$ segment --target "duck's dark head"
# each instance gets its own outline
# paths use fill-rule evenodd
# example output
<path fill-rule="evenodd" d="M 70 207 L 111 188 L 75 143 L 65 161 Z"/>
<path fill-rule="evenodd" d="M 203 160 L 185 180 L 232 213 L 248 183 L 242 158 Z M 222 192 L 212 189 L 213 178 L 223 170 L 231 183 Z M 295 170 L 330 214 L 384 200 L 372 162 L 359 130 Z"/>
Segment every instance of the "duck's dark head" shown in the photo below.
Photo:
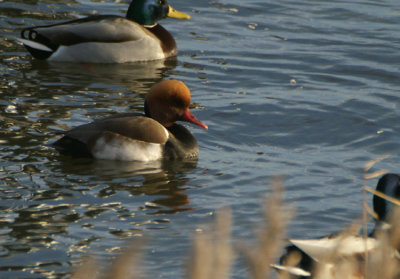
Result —
<path fill-rule="evenodd" d="M 184 13 L 178 11 L 174 9 L 170 6 L 166 0 L 132 0 L 127 12 L 126 18 L 130 19 L 142 25 L 154 25 L 160 20 L 164 18 L 169 17 L 181 19 L 190 19 L 190 16 Z"/>
<path fill-rule="evenodd" d="M 393 198 L 400 199 L 400 175 L 389 173 L 384 175 L 379 179 L 376 190 L 384 194 Z M 390 216 L 391 211 L 394 205 L 394 204 L 374 194 L 373 199 L 373 204 L 374 210 L 378 215 L 379 221 L 386 221 Z"/>
<path fill-rule="evenodd" d="M 191 98 L 189 88 L 181 81 L 174 79 L 160 81 L 152 87 L 146 97 L 145 102 L 145 112 L 146 116 L 153 118 L 166 127 L 170 127 L 177 121 L 184 121 L 192 123 L 208 130 L 208 126 L 201 122 L 189 111 L 189 107 Z"/>

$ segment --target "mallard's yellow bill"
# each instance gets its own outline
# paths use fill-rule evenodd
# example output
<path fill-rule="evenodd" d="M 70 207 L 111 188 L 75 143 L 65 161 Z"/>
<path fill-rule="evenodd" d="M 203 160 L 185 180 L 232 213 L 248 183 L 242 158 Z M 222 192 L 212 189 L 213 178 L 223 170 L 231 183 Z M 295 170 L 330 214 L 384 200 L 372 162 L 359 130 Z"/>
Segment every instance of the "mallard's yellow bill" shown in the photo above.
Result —
<path fill-rule="evenodd" d="M 190 19 L 190 15 L 186 14 L 182 12 L 180 12 L 176 10 L 169 5 L 169 10 L 167 16 L 172 18 L 181 19 Z"/>

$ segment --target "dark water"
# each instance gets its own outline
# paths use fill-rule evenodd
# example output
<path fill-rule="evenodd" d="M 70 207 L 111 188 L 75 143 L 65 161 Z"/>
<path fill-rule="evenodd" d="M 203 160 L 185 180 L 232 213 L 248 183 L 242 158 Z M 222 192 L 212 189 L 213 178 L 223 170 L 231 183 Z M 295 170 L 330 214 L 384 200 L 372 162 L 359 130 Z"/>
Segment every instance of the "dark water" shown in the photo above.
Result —
<path fill-rule="evenodd" d="M 57 64 L 32 60 L 23 47 L 14 41 L 22 27 L 56 22 L 95 13 L 124 14 L 128 3 L 74 1 L 63 4 L 59 1 L 0 1 L 0 120 L 0 278 L 59 278 L 66 275 L 83 254 L 89 252 L 108 262 L 131 237 L 148 239 L 144 268 L 150 278 L 183 278 L 191 237 L 196 229 L 211 221 L 216 209 L 225 206 L 233 207 L 235 237 L 249 237 L 260 218 L 260 199 L 269 194 L 271 177 L 281 175 L 285 178 L 286 202 L 297 209 L 297 216 L 288 229 L 291 237 L 311 238 L 340 229 L 361 214 L 363 165 L 385 153 L 391 156 L 373 167 L 398 173 L 400 140 L 399 80 L 400 50 L 400 2 L 396 1 L 223 1 L 170 1 L 174 7 L 192 15 L 191 21 L 165 20 L 161 23 L 176 37 L 180 53 L 177 59 L 139 64 L 107 65 Z M 193 110 L 197 117 L 209 126 L 209 132 L 190 126 L 200 144 L 200 157 L 196 162 L 143 163 L 79 160 L 58 155 L 48 144 L 58 138 L 58 132 L 109 114 L 115 111 L 141 111 L 145 94 L 152 85 L 163 78 L 177 78 L 185 81 L 192 92 Z M 235 278 L 247 278 L 247 271 L 239 266 L 235 271 Z M 373 187 L 377 179 L 366 182 Z"/>

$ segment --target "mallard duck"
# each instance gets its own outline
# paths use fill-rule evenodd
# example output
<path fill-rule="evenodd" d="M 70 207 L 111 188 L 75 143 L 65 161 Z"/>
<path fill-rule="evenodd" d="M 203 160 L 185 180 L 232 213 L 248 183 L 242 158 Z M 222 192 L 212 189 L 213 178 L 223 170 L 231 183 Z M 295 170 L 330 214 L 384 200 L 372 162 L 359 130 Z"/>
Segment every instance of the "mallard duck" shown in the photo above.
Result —
<path fill-rule="evenodd" d="M 172 79 L 162 81 L 154 85 L 146 96 L 144 108 L 145 114 L 129 113 L 116 114 L 109 117 L 97 120 L 91 123 L 79 126 L 66 132 L 64 136 L 52 145 L 63 154 L 101 159 L 129 161 L 150 161 L 162 159 L 177 159 L 196 158 L 198 154 L 198 144 L 193 135 L 183 126 L 176 123 L 176 121 L 187 121 L 208 130 L 208 126 L 201 122 L 189 111 L 190 99 L 190 89 L 181 81 Z"/>
<path fill-rule="evenodd" d="M 119 63 L 163 59 L 177 55 L 177 48 L 175 40 L 169 32 L 156 22 L 166 17 L 182 19 L 190 19 L 189 15 L 179 12 L 171 7 L 166 0 L 133 0 L 129 7 L 125 18 L 113 15 L 97 15 L 52 25 L 33 27 L 23 29 L 19 40 L 35 58 L 44 60 L 70 62 L 111 63 Z"/>
<path fill-rule="evenodd" d="M 332 234 L 328 236 L 317 239 L 303 240 L 289 240 L 292 245 L 287 246 L 285 254 L 280 258 L 280 265 L 273 265 L 273 267 L 279 270 L 284 270 L 293 276 L 289 278 L 303 278 L 312 277 L 316 262 L 321 262 L 321 260 L 325 260 L 330 256 L 334 254 L 344 257 L 358 255 L 362 255 L 366 251 L 371 252 L 379 246 L 379 243 L 375 237 L 375 232 L 385 230 L 389 225 L 387 224 L 393 205 L 390 201 L 384 199 L 374 194 L 373 199 L 373 207 L 378 217 L 376 221 L 375 228 L 370 234 L 368 238 L 364 238 L 361 236 L 357 236 L 338 234 Z M 375 190 L 395 199 L 400 199 L 400 175 L 389 173 L 382 176 L 379 180 Z M 320 272 L 325 272 L 328 277 L 332 274 L 334 266 L 327 261 L 321 268 Z M 298 266 L 287 266 L 287 262 L 292 257 L 298 259 Z"/>

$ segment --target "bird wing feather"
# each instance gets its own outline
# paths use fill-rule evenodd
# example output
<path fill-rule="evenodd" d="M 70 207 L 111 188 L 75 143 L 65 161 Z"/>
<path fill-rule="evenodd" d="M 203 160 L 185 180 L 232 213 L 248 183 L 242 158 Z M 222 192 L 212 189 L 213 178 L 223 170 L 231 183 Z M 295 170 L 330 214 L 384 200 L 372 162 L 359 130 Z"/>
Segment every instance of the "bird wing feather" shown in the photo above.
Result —
<path fill-rule="evenodd" d="M 79 126 L 70 130 L 65 134 L 68 136 L 89 145 L 94 143 L 104 132 L 109 131 L 126 137 L 134 140 L 138 140 L 146 142 L 164 144 L 167 142 L 169 135 L 167 130 L 158 122 L 150 118 L 143 116 L 137 116 L 135 117 L 112 117 L 95 121 L 91 123 Z"/>
<path fill-rule="evenodd" d="M 155 37 L 152 33 L 138 23 L 119 16 L 93 16 L 58 24 L 28 28 L 24 29 L 22 32 L 22 38 L 37 41 L 45 45 L 49 45 L 42 39 L 50 41 L 51 44 L 68 46 L 81 43 L 92 42 L 114 43 L 139 40 L 149 36 Z"/>

